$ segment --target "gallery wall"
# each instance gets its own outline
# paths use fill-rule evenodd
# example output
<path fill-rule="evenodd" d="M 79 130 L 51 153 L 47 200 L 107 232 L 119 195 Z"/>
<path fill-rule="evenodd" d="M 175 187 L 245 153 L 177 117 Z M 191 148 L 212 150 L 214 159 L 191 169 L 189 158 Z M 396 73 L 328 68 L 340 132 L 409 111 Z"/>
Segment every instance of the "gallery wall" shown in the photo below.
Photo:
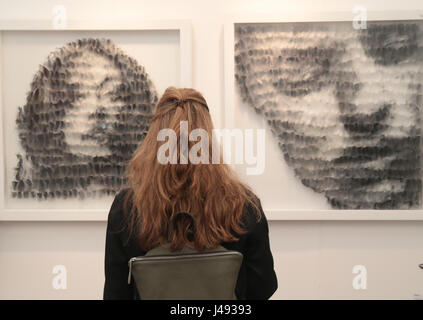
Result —
<path fill-rule="evenodd" d="M 418 269 L 418 264 L 423 263 L 423 221 L 277 221 L 273 219 L 270 223 L 270 240 L 280 287 L 272 299 L 328 299 L 332 298 L 351 299 L 363 298 L 404 299 L 423 298 L 423 270 Z M 142 19 L 188 19 L 192 21 L 193 43 L 193 87 L 202 92 L 208 102 L 215 125 L 219 127 L 223 125 L 224 103 L 224 41 L 223 24 L 229 16 L 244 14 L 272 14 L 292 12 L 292 15 L 305 12 L 352 12 L 354 6 L 359 4 L 371 11 L 423 10 L 423 5 L 420 0 L 408 1 L 318 1 L 241 1 L 171 1 L 74 1 L 14 1 L 0 0 L 0 20 L 24 21 L 29 20 L 48 20 L 52 18 L 52 10 L 55 5 L 65 5 L 68 19 L 78 20 L 115 21 Z M 102 299 L 104 276 L 104 246 L 106 222 L 2 222 L 0 224 L 0 299 Z M 67 273 L 67 288 L 63 290 L 53 289 L 52 282 L 54 277 L 53 268 L 58 265 L 66 266 Z M 367 289 L 356 290 L 352 285 L 354 277 L 353 266 L 365 266 L 367 273 Z"/>

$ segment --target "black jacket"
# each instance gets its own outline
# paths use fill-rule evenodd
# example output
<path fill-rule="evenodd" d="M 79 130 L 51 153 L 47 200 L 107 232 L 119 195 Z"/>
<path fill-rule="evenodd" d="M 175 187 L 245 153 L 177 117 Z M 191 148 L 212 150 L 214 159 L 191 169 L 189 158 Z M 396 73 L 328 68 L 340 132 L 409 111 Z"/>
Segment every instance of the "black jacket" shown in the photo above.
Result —
<path fill-rule="evenodd" d="M 235 250 L 241 252 L 244 257 L 240 270 L 235 292 L 238 299 L 268 299 L 277 290 L 277 279 L 274 270 L 273 258 L 269 247 L 268 226 L 267 220 L 260 205 L 262 219 L 257 222 L 252 208 L 247 208 L 244 213 L 244 217 L 247 227 L 247 233 L 241 235 L 237 242 L 226 243 L 222 243 L 222 246 L 230 250 Z M 128 260 L 133 257 L 144 255 L 146 251 L 142 251 L 133 239 L 126 245 L 127 234 L 126 230 L 121 231 L 123 226 L 123 198 L 128 189 L 124 189 L 116 195 L 110 210 L 108 217 L 105 251 L 105 282 L 103 295 L 103 299 L 133 299 L 137 296 L 134 281 L 128 286 Z"/>

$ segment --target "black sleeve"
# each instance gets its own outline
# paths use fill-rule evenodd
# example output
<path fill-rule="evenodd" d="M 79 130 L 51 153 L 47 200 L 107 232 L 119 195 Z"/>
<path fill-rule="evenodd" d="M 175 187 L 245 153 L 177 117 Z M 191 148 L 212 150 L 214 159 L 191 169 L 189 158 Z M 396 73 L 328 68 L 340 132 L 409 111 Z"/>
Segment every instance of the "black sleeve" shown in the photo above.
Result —
<path fill-rule="evenodd" d="M 134 295 L 133 280 L 129 286 L 128 284 L 128 274 L 129 270 L 128 263 L 129 258 L 125 252 L 121 238 L 119 234 L 122 228 L 123 214 L 122 210 L 123 206 L 123 191 L 116 195 L 110 210 L 108 217 L 106 236 L 105 253 L 105 281 L 103 295 L 103 300 L 118 299 L 133 299 Z"/>
<path fill-rule="evenodd" d="M 247 245 L 245 259 L 247 274 L 247 282 L 246 299 L 269 299 L 276 290 L 278 286 L 277 279 L 274 269 L 273 257 L 270 248 L 268 223 L 261 206 L 260 202 L 258 202 L 261 215 L 261 220 L 257 222 L 251 231 L 247 236 Z"/>

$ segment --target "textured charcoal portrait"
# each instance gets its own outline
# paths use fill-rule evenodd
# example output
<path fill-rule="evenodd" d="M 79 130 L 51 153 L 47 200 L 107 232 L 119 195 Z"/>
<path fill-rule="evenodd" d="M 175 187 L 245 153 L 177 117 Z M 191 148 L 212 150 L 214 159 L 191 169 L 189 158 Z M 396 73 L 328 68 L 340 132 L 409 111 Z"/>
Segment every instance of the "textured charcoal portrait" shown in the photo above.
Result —
<path fill-rule="evenodd" d="M 77 198 L 82 199 L 114 195 L 125 182 L 124 171 L 130 158 L 138 145 L 144 138 L 149 126 L 157 99 L 157 95 L 151 80 L 143 67 L 107 39 L 78 39 L 51 53 L 34 77 L 24 106 L 19 108 L 16 123 L 23 154 L 18 154 L 12 187 L 12 197 L 19 198 L 56 199 Z"/>
<path fill-rule="evenodd" d="M 403 209 L 420 208 L 422 195 L 421 168 L 421 121 L 423 85 L 423 49 L 422 38 L 423 23 L 419 21 L 393 21 L 389 22 L 368 22 L 367 29 L 353 30 L 351 22 L 235 24 L 235 79 L 242 100 L 266 120 L 286 162 L 303 185 L 324 196 L 333 209 Z"/>

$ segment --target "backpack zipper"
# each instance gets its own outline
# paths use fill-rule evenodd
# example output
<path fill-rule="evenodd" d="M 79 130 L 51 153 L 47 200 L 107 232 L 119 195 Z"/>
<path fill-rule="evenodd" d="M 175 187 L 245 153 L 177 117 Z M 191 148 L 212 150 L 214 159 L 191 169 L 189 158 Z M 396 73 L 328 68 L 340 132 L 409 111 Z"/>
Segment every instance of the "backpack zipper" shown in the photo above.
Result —
<path fill-rule="evenodd" d="M 156 260 L 175 259 L 179 258 L 180 259 L 185 259 L 199 257 L 207 257 L 223 255 L 234 255 L 232 254 L 243 255 L 239 252 L 235 251 L 226 251 L 221 252 L 204 253 L 184 254 L 167 255 L 147 256 L 135 257 L 131 258 L 128 262 L 129 267 L 128 280 L 128 284 L 130 284 L 131 280 L 132 263 L 136 261 L 148 259 L 149 260 Z"/>

